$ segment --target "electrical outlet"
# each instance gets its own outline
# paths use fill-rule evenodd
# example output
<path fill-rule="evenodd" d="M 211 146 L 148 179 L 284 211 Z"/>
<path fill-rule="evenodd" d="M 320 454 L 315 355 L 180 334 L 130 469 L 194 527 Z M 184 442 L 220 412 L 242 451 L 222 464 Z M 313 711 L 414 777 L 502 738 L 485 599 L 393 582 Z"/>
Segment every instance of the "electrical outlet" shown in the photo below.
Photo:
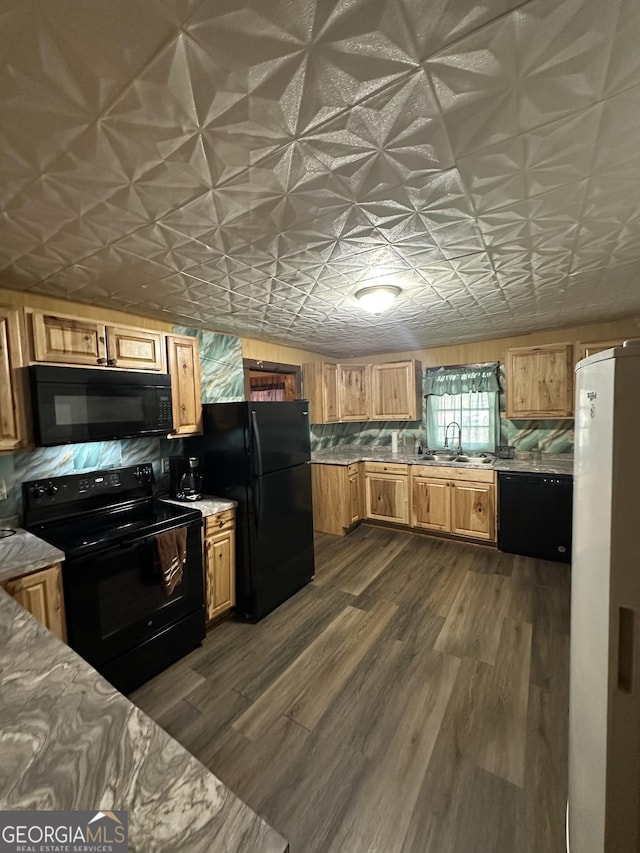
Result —
<path fill-rule="evenodd" d="M 169 458 L 162 458 L 161 463 L 162 461 L 162 473 L 165 474 L 169 473 L 170 469 L 169 462 Z"/>
<path fill-rule="evenodd" d="M 0 480 L 0 501 L 7 500 L 8 497 L 6 485 L 4 480 Z"/>

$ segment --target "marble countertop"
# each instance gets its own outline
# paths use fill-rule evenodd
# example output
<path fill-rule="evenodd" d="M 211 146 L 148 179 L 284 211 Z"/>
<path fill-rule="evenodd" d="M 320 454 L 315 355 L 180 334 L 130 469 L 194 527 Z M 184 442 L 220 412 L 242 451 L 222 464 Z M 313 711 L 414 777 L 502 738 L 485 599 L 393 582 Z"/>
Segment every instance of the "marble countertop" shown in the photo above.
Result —
<path fill-rule="evenodd" d="M 534 460 L 532 456 L 527 457 L 523 454 L 516 459 L 508 460 L 495 458 L 492 463 L 457 463 L 443 460 L 427 461 L 423 455 L 410 454 L 402 452 L 392 453 L 389 448 L 372 446 L 355 446 L 342 446 L 313 452 L 311 458 L 312 463 L 329 464 L 345 466 L 357 462 L 375 461 L 414 465 L 441 466 L 459 468 L 472 468 L 505 471 L 559 474 L 571 474 L 573 470 L 573 457 L 569 454 L 544 454 L 540 460 Z"/>
<path fill-rule="evenodd" d="M 67 646 L 56 638 L 0 589 L 0 751 L 3 771 L 0 775 L 0 809 L 124 809 L 128 811 L 129 850 L 141 853 L 248 853 L 286 853 L 287 842 L 198 761 L 132 703 L 112 687 Z"/>
<path fill-rule="evenodd" d="M 204 517 L 210 516 L 226 510 L 235 508 L 238 505 L 236 501 L 209 496 L 203 496 L 202 499 L 195 501 L 180 501 L 163 497 L 163 501 L 181 506 L 198 509 Z"/>
<path fill-rule="evenodd" d="M 64 560 L 65 556 L 63 552 L 32 534 L 20 528 L 16 528 L 15 535 L 0 539 L 0 583 L 10 580 Z"/>

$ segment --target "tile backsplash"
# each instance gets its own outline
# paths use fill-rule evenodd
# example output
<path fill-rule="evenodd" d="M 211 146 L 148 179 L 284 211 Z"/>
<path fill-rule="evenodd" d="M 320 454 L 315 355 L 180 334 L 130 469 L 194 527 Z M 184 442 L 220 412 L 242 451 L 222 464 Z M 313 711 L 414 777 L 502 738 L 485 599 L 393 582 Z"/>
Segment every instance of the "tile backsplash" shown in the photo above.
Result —
<path fill-rule="evenodd" d="M 161 458 L 182 453 L 182 443 L 178 440 L 140 437 L 136 439 L 69 445 L 46 448 L 37 448 L 30 452 L 0 454 L 0 477 L 7 487 L 7 500 L 0 503 L 0 526 L 13 526 L 22 515 L 21 482 L 103 468 L 127 466 L 149 461 L 153 464 L 156 480 L 161 479 Z M 201 379 L 203 403 L 241 400 L 244 396 L 244 380 L 241 342 L 239 338 L 212 332 L 175 327 L 174 333 L 198 337 L 201 351 Z"/>
<path fill-rule="evenodd" d="M 396 429 L 399 433 L 399 445 L 402 449 L 405 434 L 414 437 L 416 446 L 420 444 L 424 449 L 427 445 L 426 426 L 426 403 L 423 392 L 423 416 L 420 421 L 384 422 L 367 422 L 315 425 L 311 425 L 311 440 L 312 450 L 320 450 L 335 446 L 356 445 L 366 445 L 391 446 L 391 433 Z M 538 449 L 546 453 L 572 453 L 574 442 L 574 419 L 558 420 L 524 420 L 512 421 L 505 418 L 506 405 L 504 365 L 501 365 L 499 407 L 501 415 L 500 424 L 501 430 L 500 443 L 504 445 L 514 445 L 517 450 L 524 451 Z M 426 371 L 423 371 L 423 384 L 426 377 Z"/>

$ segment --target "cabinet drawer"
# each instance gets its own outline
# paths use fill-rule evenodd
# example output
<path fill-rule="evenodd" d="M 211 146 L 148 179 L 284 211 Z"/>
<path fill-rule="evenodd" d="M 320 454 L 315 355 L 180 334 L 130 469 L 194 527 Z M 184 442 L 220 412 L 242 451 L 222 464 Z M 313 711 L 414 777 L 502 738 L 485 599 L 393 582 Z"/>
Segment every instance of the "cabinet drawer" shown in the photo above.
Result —
<path fill-rule="evenodd" d="M 229 509 L 204 518 L 205 524 L 205 535 L 210 535 L 223 530 L 228 530 L 234 528 L 235 510 Z"/>
<path fill-rule="evenodd" d="M 365 473 L 384 473 L 404 475 L 408 475 L 408 465 L 404 464 L 396 463 L 370 462 L 365 462 L 364 467 Z"/>
<path fill-rule="evenodd" d="M 452 481 L 462 481 L 482 483 L 494 483 L 496 474 L 493 469 L 488 470 L 477 468 L 463 468 L 442 466 L 416 465 L 412 467 L 412 478 L 445 479 Z"/>

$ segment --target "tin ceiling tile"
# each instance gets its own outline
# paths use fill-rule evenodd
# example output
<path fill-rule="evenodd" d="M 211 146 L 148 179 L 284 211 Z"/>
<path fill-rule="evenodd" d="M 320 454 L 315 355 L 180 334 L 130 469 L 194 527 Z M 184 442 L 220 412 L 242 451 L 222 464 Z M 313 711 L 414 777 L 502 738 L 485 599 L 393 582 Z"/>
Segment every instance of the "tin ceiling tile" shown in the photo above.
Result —
<path fill-rule="evenodd" d="M 248 333 L 340 356 L 499 335 L 638 310 L 640 152 L 640 19 L 632 0 L 524 0 L 485 0 L 462 8 L 457 0 L 397 0 L 352 0 L 330 5 L 302 0 L 291 14 L 290 2 L 151 0 L 143 7 L 117 0 L 100 9 L 62 0 L 55 4 L 8 0 L 0 11 L 0 47 L 6 60 L 0 71 L 0 215 L 0 284 L 243 334 Z M 394 310 L 379 318 L 365 313 L 354 295 L 364 283 L 392 280 L 403 288 Z"/>

